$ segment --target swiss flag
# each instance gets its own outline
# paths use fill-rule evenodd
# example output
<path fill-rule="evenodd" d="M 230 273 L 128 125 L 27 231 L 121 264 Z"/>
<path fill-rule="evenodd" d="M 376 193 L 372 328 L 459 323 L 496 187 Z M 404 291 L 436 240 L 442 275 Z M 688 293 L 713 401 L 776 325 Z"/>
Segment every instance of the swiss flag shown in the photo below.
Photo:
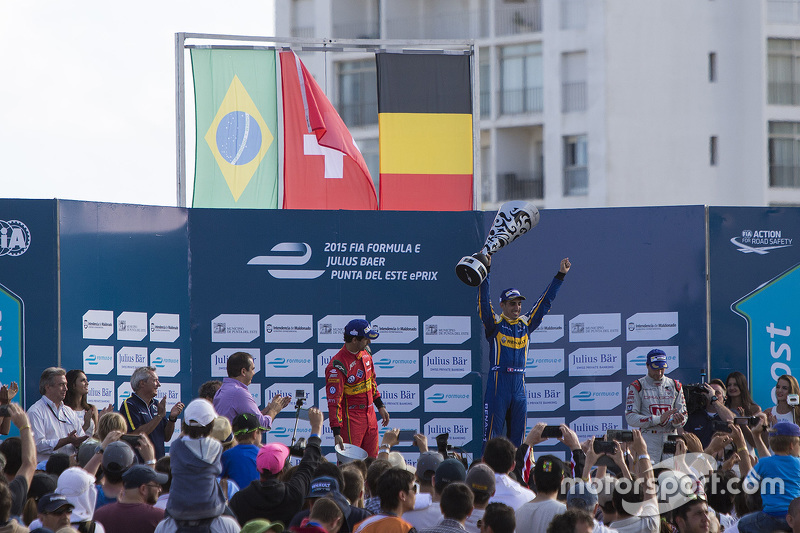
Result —
<path fill-rule="evenodd" d="M 366 164 L 349 131 L 335 109 L 301 61 L 293 51 L 280 52 L 282 83 L 284 131 L 284 190 L 283 209 L 333 209 L 376 210 L 378 205 L 376 192 Z"/>

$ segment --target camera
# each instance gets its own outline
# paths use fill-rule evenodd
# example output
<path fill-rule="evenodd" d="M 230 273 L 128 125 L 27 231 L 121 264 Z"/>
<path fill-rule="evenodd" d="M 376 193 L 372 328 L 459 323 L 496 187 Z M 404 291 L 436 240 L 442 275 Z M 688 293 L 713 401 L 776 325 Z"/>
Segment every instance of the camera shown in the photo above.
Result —
<path fill-rule="evenodd" d="M 294 457 L 303 458 L 306 447 L 306 439 L 302 437 L 289 447 L 290 456 Z"/>
<path fill-rule="evenodd" d="M 126 443 L 132 447 L 135 448 L 139 446 L 140 435 L 136 434 L 124 434 L 120 436 L 120 440 Z"/>
<path fill-rule="evenodd" d="M 437 451 L 445 458 L 454 458 L 459 460 L 467 470 L 469 466 L 465 456 L 455 451 L 457 450 L 464 451 L 459 448 L 454 448 L 452 445 L 448 444 L 449 437 L 449 433 L 444 433 L 436 436 L 435 438 L 437 445 Z"/>
<path fill-rule="evenodd" d="M 759 417 L 755 416 L 748 417 L 734 417 L 734 423 L 741 426 L 747 426 L 751 428 L 755 427 L 759 421 Z"/>
<path fill-rule="evenodd" d="M 612 441 L 606 441 L 596 438 L 593 442 L 593 451 L 597 454 L 611 454 L 613 455 L 616 451 L 616 443 Z"/>
<path fill-rule="evenodd" d="M 706 397 L 707 390 L 703 384 L 688 384 L 683 387 L 686 402 L 687 412 L 689 414 L 705 409 L 707 404 L 707 395 Z"/>
<path fill-rule="evenodd" d="M 793 406 L 800 405 L 800 395 L 796 394 L 791 394 L 787 395 L 787 404 L 791 406 Z"/>
<path fill-rule="evenodd" d="M 607 440 L 611 441 L 628 442 L 633 442 L 633 434 L 632 430 L 608 429 L 606 436 Z"/>
<path fill-rule="evenodd" d="M 727 422 L 722 420 L 712 420 L 712 431 L 717 432 L 732 433 L 732 430 Z"/>
<path fill-rule="evenodd" d="M 541 434 L 542 438 L 562 438 L 562 432 L 560 426 L 556 426 L 548 425 L 543 430 Z"/>
<path fill-rule="evenodd" d="M 669 441 L 664 443 L 662 451 L 663 454 L 669 454 L 674 455 L 676 452 L 676 441 Z"/>

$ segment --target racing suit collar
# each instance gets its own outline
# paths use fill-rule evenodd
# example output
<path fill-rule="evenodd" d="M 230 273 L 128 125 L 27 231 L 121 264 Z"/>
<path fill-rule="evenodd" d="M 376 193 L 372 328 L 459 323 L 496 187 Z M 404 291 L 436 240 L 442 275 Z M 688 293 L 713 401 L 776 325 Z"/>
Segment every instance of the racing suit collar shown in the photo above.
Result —
<path fill-rule="evenodd" d="M 512 319 L 507 316 L 503 313 L 501 313 L 501 317 L 506 320 L 509 324 L 513 325 L 517 323 L 521 320 L 522 316 L 521 314 L 517 319 Z"/>

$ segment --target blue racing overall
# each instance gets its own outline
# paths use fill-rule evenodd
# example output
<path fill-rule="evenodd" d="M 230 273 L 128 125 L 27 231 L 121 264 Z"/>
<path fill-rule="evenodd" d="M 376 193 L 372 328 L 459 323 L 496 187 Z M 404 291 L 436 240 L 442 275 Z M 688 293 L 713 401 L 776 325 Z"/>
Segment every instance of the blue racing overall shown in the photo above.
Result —
<path fill-rule="evenodd" d="M 490 350 L 490 367 L 484 402 L 484 444 L 490 438 L 507 434 L 508 439 L 518 448 L 521 444 L 526 426 L 527 402 L 524 379 L 529 340 L 529 336 L 540 324 L 544 316 L 548 313 L 565 276 L 559 272 L 529 312 L 513 320 L 502 314 L 495 315 L 490 299 L 490 284 L 489 275 L 479 287 L 478 302 L 478 312 L 483 323 Z"/>

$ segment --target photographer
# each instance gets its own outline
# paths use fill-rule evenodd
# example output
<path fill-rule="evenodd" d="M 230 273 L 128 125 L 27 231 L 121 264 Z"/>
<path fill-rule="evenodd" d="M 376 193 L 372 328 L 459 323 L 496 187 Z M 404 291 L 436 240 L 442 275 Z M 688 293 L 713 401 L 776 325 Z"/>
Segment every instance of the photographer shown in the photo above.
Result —
<path fill-rule="evenodd" d="M 718 379 L 711 382 L 703 384 L 703 391 L 706 401 L 706 406 L 689 414 L 683 430 L 696 434 L 704 448 L 709 445 L 714 434 L 734 419 L 735 414 L 724 405 L 725 391 L 722 384 Z"/>

